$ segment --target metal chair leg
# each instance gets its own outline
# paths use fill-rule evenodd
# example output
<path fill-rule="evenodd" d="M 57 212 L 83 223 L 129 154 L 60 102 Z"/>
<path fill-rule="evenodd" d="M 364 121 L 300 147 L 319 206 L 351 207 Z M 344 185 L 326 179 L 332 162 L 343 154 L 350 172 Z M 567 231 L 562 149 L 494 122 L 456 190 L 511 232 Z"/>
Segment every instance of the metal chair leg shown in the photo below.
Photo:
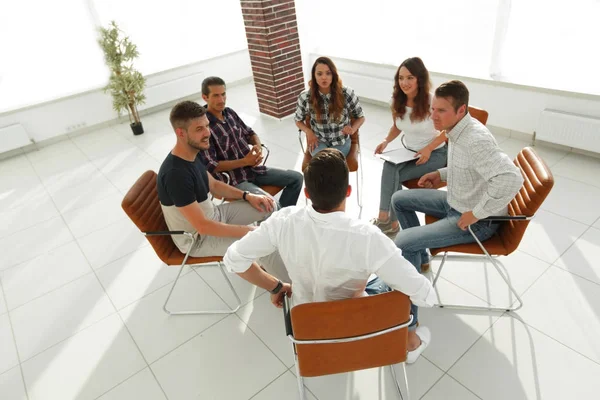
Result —
<path fill-rule="evenodd" d="M 514 288 L 509 279 L 502 270 L 496 261 L 488 252 L 469 226 L 468 228 L 471 234 L 485 255 L 486 259 L 490 261 L 498 273 L 506 283 L 511 293 L 514 295 L 518 302 L 518 306 L 500 307 L 490 307 L 470 306 L 446 304 L 437 304 L 436 307 L 465 310 L 497 311 L 506 312 L 517 311 L 523 306 L 523 302 L 521 298 Z M 447 252 L 445 252 L 442 262 L 433 282 L 434 288 L 447 257 Z"/>
<path fill-rule="evenodd" d="M 236 312 L 241 306 L 241 301 L 231 282 L 227 276 L 222 263 L 220 262 L 217 263 L 237 301 L 238 305 L 234 309 L 224 310 L 190 310 L 174 311 L 170 310 L 167 306 L 171 296 L 178 281 L 180 277 L 182 271 L 186 264 L 187 259 L 189 254 L 186 255 L 175 280 L 172 285 L 164 304 L 163 309 L 167 314 L 172 315 L 203 315 L 226 314 L 231 314 Z"/>
<path fill-rule="evenodd" d="M 297 357 L 295 359 L 295 366 L 297 381 L 300 398 L 300 400 L 305 400 L 306 398 L 305 388 L 304 385 L 303 378 L 300 374 Z"/>
<path fill-rule="evenodd" d="M 363 206 L 362 198 L 363 184 L 364 183 L 363 178 L 363 177 L 362 154 L 359 147 L 358 155 L 359 153 L 359 166 L 357 172 L 356 170 L 357 188 L 357 201 L 359 208 L 359 213 L 358 218 L 360 219 L 362 214 Z"/>
<path fill-rule="evenodd" d="M 242 302 L 235 289 L 231 281 L 228 276 L 223 263 L 219 261 L 218 265 L 219 263 L 220 270 L 230 289 L 237 301 L 237 305 L 233 310 L 232 308 L 231 313 L 237 312 L 237 310 L 241 307 L 242 303 Z"/>
<path fill-rule="evenodd" d="M 394 365 L 390 365 L 391 372 L 395 383 L 396 388 L 400 396 L 400 398 L 404 400 L 404 396 L 395 372 Z M 410 396 L 407 377 L 405 363 L 403 363 L 405 362 L 401 363 L 403 371 L 404 377 L 404 388 L 406 395 L 407 400 L 410 400 Z"/>

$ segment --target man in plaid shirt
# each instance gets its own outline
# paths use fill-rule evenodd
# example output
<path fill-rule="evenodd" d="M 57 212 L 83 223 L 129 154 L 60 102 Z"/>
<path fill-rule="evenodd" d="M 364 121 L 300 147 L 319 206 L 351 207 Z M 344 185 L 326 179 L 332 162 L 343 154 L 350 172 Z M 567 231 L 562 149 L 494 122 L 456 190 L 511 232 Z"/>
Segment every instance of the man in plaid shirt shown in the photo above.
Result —
<path fill-rule="evenodd" d="M 198 154 L 206 166 L 208 171 L 218 179 L 222 180 L 222 175 L 218 172 L 227 172 L 231 178 L 229 184 L 241 190 L 269 196 L 260 186 L 269 185 L 278 186 L 284 188 L 279 201 L 281 207 L 295 205 L 301 191 L 303 180 L 302 174 L 296 171 L 271 168 L 261 165 L 263 159 L 261 143 L 259 137 L 251 128 L 246 125 L 234 110 L 226 106 L 226 88 L 225 83 L 220 77 L 207 77 L 202 84 L 202 97 L 207 103 L 207 116 L 209 120 L 211 129 L 210 148 Z"/>

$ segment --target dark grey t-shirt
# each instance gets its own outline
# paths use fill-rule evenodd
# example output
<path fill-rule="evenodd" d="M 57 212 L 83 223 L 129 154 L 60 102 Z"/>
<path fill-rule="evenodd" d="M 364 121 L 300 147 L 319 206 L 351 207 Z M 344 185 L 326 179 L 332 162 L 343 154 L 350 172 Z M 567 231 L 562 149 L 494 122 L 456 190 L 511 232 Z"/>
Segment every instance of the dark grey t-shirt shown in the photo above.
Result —
<path fill-rule="evenodd" d="M 161 165 L 157 178 L 157 187 L 158 195 L 166 222 L 170 230 L 181 230 L 194 233 L 196 230 L 177 208 L 186 206 L 194 202 L 198 202 L 207 218 L 212 218 L 214 213 L 214 206 L 209 197 L 209 182 L 207 170 L 199 156 L 192 162 L 188 161 L 169 153 Z M 179 250 L 184 253 L 188 251 L 190 240 L 186 235 L 173 235 L 172 237 Z"/>

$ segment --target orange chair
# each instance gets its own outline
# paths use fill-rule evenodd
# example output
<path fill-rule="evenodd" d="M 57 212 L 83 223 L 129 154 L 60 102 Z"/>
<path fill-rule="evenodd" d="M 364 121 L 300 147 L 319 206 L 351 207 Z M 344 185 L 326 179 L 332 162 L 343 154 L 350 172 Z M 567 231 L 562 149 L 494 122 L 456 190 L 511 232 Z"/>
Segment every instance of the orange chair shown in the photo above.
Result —
<path fill-rule="evenodd" d="M 145 236 L 160 259 L 169 266 L 176 265 L 180 267 L 178 274 L 171 288 L 163 306 L 164 311 L 171 315 L 210 314 L 229 314 L 234 313 L 241 307 L 241 301 L 236 291 L 228 277 L 222 262 L 223 257 L 218 256 L 212 257 L 190 257 L 189 252 L 193 247 L 196 241 L 196 236 L 193 232 L 175 231 L 169 231 L 159 202 L 156 184 L 157 175 L 154 171 L 148 170 L 140 177 L 126 194 L 122 202 L 122 207 L 125 212 Z M 167 308 L 168 302 L 185 266 L 200 266 L 198 265 L 213 266 L 218 266 L 235 297 L 237 301 L 237 307 L 229 310 L 194 310 L 172 311 Z M 171 235 L 185 235 L 191 238 L 190 248 L 186 254 L 181 253 L 172 240 Z"/>
<path fill-rule="evenodd" d="M 372 296 L 325 302 L 306 303 L 291 308 L 287 296 L 284 300 L 284 318 L 287 336 L 293 344 L 297 381 L 301 399 L 305 399 L 303 377 L 311 377 L 348 372 L 389 365 L 398 391 L 402 398 L 402 392 L 396 376 L 393 364 L 401 363 L 404 374 L 404 385 L 407 398 L 409 393 L 405 365 L 407 350 L 408 327 L 412 320 L 410 313 L 410 299 L 405 295 L 396 291 Z"/>
<path fill-rule="evenodd" d="M 475 239 L 475 243 L 455 245 L 442 248 L 429 249 L 433 257 L 443 252 L 443 258 L 433 282 L 435 286 L 445 264 L 449 252 L 468 254 L 485 255 L 486 259 L 492 264 L 506 283 L 508 287 L 519 303 L 517 307 L 484 307 L 438 304 L 439 307 L 499 311 L 515 311 L 521 308 L 523 303 L 520 297 L 511 284 L 509 279 L 500 268 L 497 262 L 492 256 L 507 256 L 516 250 L 523 237 L 529 222 L 534 216 L 554 185 L 553 175 L 542 159 L 536 153 L 531 147 L 525 147 L 517 156 L 514 161 L 521 171 L 524 178 L 523 186 L 508 206 L 509 216 L 494 216 L 483 219 L 487 221 L 503 221 L 496 234 L 486 241 L 482 242 L 477 239 L 470 227 L 468 229 Z M 426 224 L 437 221 L 434 217 L 426 215 Z"/>
<path fill-rule="evenodd" d="M 469 114 L 480 122 L 484 125 L 486 125 L 488 119 L 488 115 L 489 115 L 487 111 L 473 106 L 469 106 Z M 418 185 L 419 178 L 416 178 L 403 182 L 402 185 L 409 189 L 416 189 L 420 188 Z M 446 186 L 446 182 L 442 182 L 433 188 L 438 189 Z"/>
<path fill-rule="evenodd" d="M 362 199 L 362 187 L 363 183 L 362 166 L 362 157 L 360 148 L 359 131 L 357 130 L 355 134 L 351 136 L 351 145 L 350 150 L 346 158 L 346 162 L 350 172 L 356 172 L 356 188 L 357 200 L 359 207 L 359 219 L 362 213 L 363 204 Z M 302 139 L 302 131 L 298 130 L 298 137 L 301 148 L 304 154 L 304 158 L 302 164 L 302 170 L 303 172 L 312 158 L 312 156 L 308 148 L 305 149 Z M 306 117 L 305 124 L 310 127 L 310 116 Z"/>

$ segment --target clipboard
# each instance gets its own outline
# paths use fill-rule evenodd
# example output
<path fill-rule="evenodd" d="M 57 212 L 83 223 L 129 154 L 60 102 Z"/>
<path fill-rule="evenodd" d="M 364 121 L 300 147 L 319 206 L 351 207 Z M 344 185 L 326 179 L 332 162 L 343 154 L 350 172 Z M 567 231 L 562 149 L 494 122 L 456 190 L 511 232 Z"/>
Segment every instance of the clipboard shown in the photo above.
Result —
<path fill-rule="evenodd" d="M 399 148 L 383 152 L 382 154 L 377 154 L 376 156 L 381 159 L 389 162 L 395 164 L 399 164 L 407 162 L 413 160 L 415 160 L 421 156 L 419 155 L 415 157 L 416 152 L 415 152 L 404 147 Z"/>

